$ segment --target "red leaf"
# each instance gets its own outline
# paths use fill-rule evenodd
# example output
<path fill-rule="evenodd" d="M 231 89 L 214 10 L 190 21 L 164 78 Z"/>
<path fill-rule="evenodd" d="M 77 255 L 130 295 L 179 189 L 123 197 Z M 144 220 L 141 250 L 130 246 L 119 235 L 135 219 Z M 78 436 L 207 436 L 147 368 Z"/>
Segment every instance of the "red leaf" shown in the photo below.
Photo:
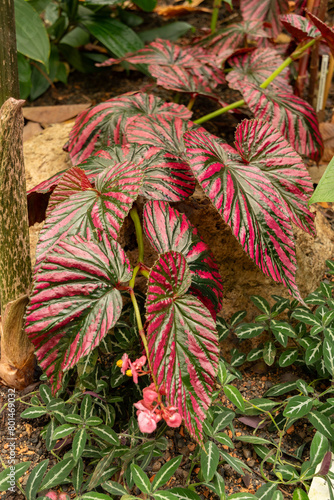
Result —
<path fill-rule="evenodd" d="M 281 26 L 280 15 L 285 14 L 289 11 L 289 4 L 288 0 L 241 0 L 240 4 L 242 16 L 243 16 L 244 20 L 252 20 L 270 23 L 273 36 L 275 37 L 281 32 Z"/>
<path fill-rule="evenodd" d="M 303 41 L 308 38 L 315 38 L 321 35 L 320 31 L 311 24 L 305 17 L 295 14 L 289 14 L 281 16 L 281 21 L 283 25 L 292 36 L 299 42 Z"/>
<path fill-rule="evenodd" d="M 320 31 L 322 36 L 324 40 L 328 45 L 333 55 L 334 55 L 334 30 L 328 26 L 322 21 L 306 9 L 307 10 L 305 10 L 308 16 L 316 27 Z"/>

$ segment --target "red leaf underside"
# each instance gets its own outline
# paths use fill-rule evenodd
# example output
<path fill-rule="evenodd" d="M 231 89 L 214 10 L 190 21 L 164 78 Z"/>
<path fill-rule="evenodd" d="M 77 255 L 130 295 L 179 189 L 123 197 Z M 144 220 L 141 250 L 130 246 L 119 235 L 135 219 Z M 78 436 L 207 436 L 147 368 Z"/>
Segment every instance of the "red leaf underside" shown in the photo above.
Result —
<path fill-rule="evenodd" d="M 232 57 L 228 60 L 229 63 L 233 69 L 227 76 L 226 78 L 230 87 L 240 91 L 248 84 L 260 85 L 282 64 L 283 60 L 277 53 L 275 49 L 266 48 L 264 49 L 257 49 L 253 52 L 238 56 Z M 270 85 L 271 88 L 278 89 L 285 92 L 290 91 L 292 92 L 292 87 L 288 84 L 289 72 L 287 67 Z"/>
<path fill-rule="evenodd" d="M 78 236 L 72 236 L 61 240 L 48 254 L 35 277 L 30 303 L 27 312 L 26 331 L 36 350 L 36 355 L 41 366 L 52 380 L 54 393 L 60 388 L 62 373 L 73 366 L 83 357 L 89 354 L 101 341 L 119 318 L 122 308 L 122 298 L 117 285 L 131 280 L 131 269 L 129 261 L 119 244 L 103 235 L 100 242 L 86 240 Z"/>
<path fill-rule="evenodd" d="M 168 403 L 177 407 L 190 434 L 198 439 L 202 439 L 202 423 L 206 416 L 206 412 L 211 402 L 211 396 L 217 372 L 219 355 L 217 334 L 215 328 L 215 324 L 209 312 L 198 299 L 186 293 L 192 280 L 185 258 L 181 254 L 174 252 L 169 252 L 160 256 L 150 273 L 148 285 L 148 292 L 146 305 L 148 325 L 147 337 L 153 372 L 159 384 L 165 382 Z"/>
<path fill-rule="evenodd" d="M 328 26 L 322 21 L 310 12 L 306 10 L 307 15 L 316 27 L 320 31 L 323 38 L 328 45 L 333 55 L 334 55 L 334 30 Z"/>
<path fill-rule="evenodd" d="M 256 88 L 253 86 L 248 86 L 243 89 L 244 99 L 257 119 L 268 121 L 284 135 L 298 153 L 315 161 L 319 161 L 323 153 L 323 143 L 319 129 L 316 113 L 312 106 L 302 99 L 290 93 L 278 92 L 273 92 L 269 90 Z"/>
<path fill-rule="evenodd" d="M 213 139 L 209 142 L 208 137 L 198 131 L 192 131 L 185 134 L 185 141 L 190 165 L 198 181 L 225 222 L 229 224 L 234 235 L 248 254 L 265 274 L 269 275 L 276 281 L 283 283 L 295 297 L 300 298 L 299 292 L 295 281 L 296 265 L 295 243 L 289 217 L 282 198 L 270 180 L 255 162 L 250 162 L 235 151 L 235 155 L 229 153 Z M 260 143 L 270 142 L 270 135 L 264 134 L 260 138 Z M 255 120 L 252 125 L 255 129 L 259 125 Z M 256 148 L 251 153 L 256 156 Z"/>
<path fill-rule="evenodd" d="M 152 95 L 139 93 L 134 95 L 127 95 L 119 96 L 93 107 L 79 115 L 71 132 L 68 148 L 72 163 L 76 165 L 88 158 L 93 152 L 96 147 L 103 148 L 113 143 L 120 143 L 123 141 L 124 129 L 128 119 L 137 115 L 160 115 L 166 118 L 176 116 L 185 119 L 189 119 L 192 114 L 185 106 L 172 103 L 166 103 L 161 99 Z"/>
<path fill-rule="evenodd" d="M 287 13 L 289 10 L 289 4 L 288 0 L 261 0 L 260 2 L 257 0 L 241 0 L 240 5 L 242 15 L 244 20 L 252 20 L 270 23 L 272 34 L 275 38 L 281 31 L 281 25 L 280 16 Z"/>
<path fill-rule="evenodd" d="M 139 192 L 143 174 L 140 168 L 130 163 L 126 162 L 102 172 L 95 180 L 95 189 L 88 189 L 69 196 L 66 200 L 56 205 L 47 219 L 43 228 L 40 233 L 36 251 L 36 266 L 42 261 L 53 246 L 66 236 L 76 234 L 89 239 L 93 237 L 100 238 L 103 233 L 109 234 L 112 238 L 116 239 L 123 222 Z"/>
<path fill-rule="evenodd" d="M 290 34 L 299 42 L 304 40 L 308 38 L 315 38 L 321 35 L 320 31 L 314 26 L 312 24 L 309 20 L 302 16 L 295 14 L 287 14 L 280 17 L 283 25 Z"/>
<path fill-rule="evenodd" d="M 143 216 L 145 233 L 151 244 L 158 253 L 164 253 L 168 251 L 175 251 L 181 253 L 186 258 L 191 274 L 192 283 L 189 292 L 199 298 L 210 311 L 214 317 L 220 311 L 222 306 L 223 292 L 222 280 L 218 266 L 207 244 L 202 241 L 199 236 L 197 230 L 189 221 L 185 215 L 170 207 L 167 202 L 151 201 L 145 204 Z"/>

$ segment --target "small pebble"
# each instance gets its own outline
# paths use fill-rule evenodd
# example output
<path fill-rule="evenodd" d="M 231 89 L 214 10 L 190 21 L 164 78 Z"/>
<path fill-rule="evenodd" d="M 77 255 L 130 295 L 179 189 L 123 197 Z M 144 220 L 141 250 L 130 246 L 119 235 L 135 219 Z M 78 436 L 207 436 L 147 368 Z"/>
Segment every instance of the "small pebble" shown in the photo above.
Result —
<path fill-rule="evenodd" d="M 161 467 L 161 463 L 157 461 L 153 464 L 152 469 L 153 472 L 157 472 L 159 471 Z"/>
<path fill-rule="evenodd" d="M 255 461 L 256 460 L 252 459 L 248 461 L 247 464 L 250 468 L 254 467 L 255 463 Z"/>
<path fill-rule="evenodd" d="M 243 451 L 242 449 L 244 457 L 247 459 L 251 457 L 251 451 L 249 449 L 245 448 L 243 448 Z"/>

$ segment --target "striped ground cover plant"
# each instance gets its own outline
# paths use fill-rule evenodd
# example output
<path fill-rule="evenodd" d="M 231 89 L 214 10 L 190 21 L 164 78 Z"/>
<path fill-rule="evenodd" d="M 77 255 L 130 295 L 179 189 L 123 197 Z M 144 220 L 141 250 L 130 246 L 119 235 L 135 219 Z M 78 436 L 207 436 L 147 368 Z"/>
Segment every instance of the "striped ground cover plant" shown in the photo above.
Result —
<path fill-rule="evenodd" d="M 117 96 L 80 114 L 71 132 L 67 147 L 73 166 L 34 188 L 29 194 L 31 200 L 37 200 L 47 216 L 37 245 L 34 281 L 26 317 L 26 331 L 35 347 L 38 360 L 52 382 L 54 394 L 60 388 L 64 374 L 92 352 L 122 320 L 122 314 L 130 308 L 138 338 L 138 359 L 124 351 L 117 367 L 120 378 L 130 376 L 137 385 L 139 377 L 148 375 L 151 382 L 136 405 L 139 427 L 144 432 L 153 432 L 161 419 L 174 428 L 183 421 L 190 434 L 200 441 L 203 437 L 203 426 L 214 390 L 219 365 L 218 328 L 223 301 L 224 276 L 210 249 L 187 215 L 184 201 L 193 194 L 197 183 L 244 250 L 264 274 L 287 287 L 293 297 L 302 301 L 296 282 L 297 264 L 294 225 L 314 235 L 313 216 L 307 206 L 313 187 L 302 157 L 319 160 L 323 147 L 315 112 L 311 106 L 291 92 L 288 65 L 271 46 L 258 48 L 242 47 L 248 36 L 256 40 L 267 39 L 265 22 L 272 21 L 272 31 L 278 30 L 278 13 L 286 14 L 285 2 L 257 2 L 257 20 L 248 17 L 248 2 L 242 2 L 243 23 L 230 27 L 232 43 L 228 46 L 226 32 L 186 47 L 159 40 L 124 58 L 129 62 L 149 65 L 159 85 L 192 94 L 188 105 L 165 101 L 152 93 L 138 92 Z M 241 121 L 236 128 L 234 145 L 228 144 L 199 125 L 213 116 L 191 121 L 195 94 L 219 97 L 222 68 L 217 66 L 217 45 L 230 57 L 227 78 L 229 85 L 240 91 L 245 99 L 222 108 L 224 112 L 245 104 L 255 117 Z M 318 33 L 297 17 L 282 17 L 297 38 L 306 32 L 306 43 L 314 43 Z M 147 280 L 146 301 L 137 292 L 137 277 Z M 150 244 L 156 254 L 155 263 L 146 263 L 144 250 Z M 129 243 L 129 227 L 134 227 L 135 238 Z M 35 209 L 32 219 L 41 220 L 44 216 Z M 305 49 L 303 45 L 296 51 L 300 55 Z"/>

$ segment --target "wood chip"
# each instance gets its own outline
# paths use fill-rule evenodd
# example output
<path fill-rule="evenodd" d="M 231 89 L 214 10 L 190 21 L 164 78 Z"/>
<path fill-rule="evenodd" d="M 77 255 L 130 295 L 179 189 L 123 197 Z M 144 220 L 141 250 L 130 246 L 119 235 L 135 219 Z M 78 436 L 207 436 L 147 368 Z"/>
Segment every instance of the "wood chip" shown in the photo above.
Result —
<path fill-rule="evenodd" d="M 54 106 L 50 106 L 28 107 L 23 108 L 23 114 L 24 118 L 34 122 L 40 123 L 51 124 L 64 122 L 73 118 L 83 111 L 90 107 L 90 103 L 86 103 L 82 104 L 60 105 Z"/>

